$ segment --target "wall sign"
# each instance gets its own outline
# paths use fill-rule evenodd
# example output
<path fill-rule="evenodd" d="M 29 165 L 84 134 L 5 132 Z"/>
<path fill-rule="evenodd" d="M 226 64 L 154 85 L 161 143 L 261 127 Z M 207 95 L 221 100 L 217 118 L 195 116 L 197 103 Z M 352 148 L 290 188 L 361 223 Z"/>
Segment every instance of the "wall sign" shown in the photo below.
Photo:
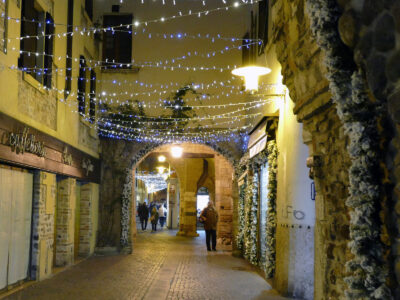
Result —
<path fill-rule="evenodd" d="M 266 148 L 267 140 L 267 135 L 266 135 L 253 146 L 249 149 L 249 157 L 251 158 L 253 157 L 264 150 Z"/>
<path fill-rule="evenodd" d="M 86 176 L 89 176 L 89 173 L 94 171 L 94 166 L 89 158 L 84 158 L 82 162 L 82 167 L 85 171 L 86 169 Z"/>
<path fill-rule="evenodd" d="M 254 145 L 265 135 L 266 135 L 267 123 L 267 119 L 268 118 L 264 117 L 249 134 L 250 134 L 248 145 L 248 148 L 250 148 Z"/>
<path fill-rule="evenodd" d="M 64 164 L 71 166 L 72 164 L 72 155 L 68 152 L 68 148 L 65 146 L 63 150 L 62 159 Z"/>
<path fill-rule="evenodd" d="M 11 133 L 5 132 L 2 138 L 2 143 L 11 147 L 11 151 L 15 152 L 18 154 L 24 154 L 25 151 L 36 155 L 40 157 L 46 157 L 46 152 L 45 147 L 43 142 L 37 141 L 35 135 L 29 133 L 29 129 L 25 127 L 20 133 L 16 133 L 12 132 Z"/>

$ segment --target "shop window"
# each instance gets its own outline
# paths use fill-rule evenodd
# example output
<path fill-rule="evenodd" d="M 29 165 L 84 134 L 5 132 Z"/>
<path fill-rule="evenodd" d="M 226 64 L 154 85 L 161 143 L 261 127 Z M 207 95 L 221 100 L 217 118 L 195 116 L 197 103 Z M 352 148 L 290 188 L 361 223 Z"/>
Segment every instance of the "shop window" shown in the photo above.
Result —
<path fill-rule="evenodd" d="M 95 120 L 96 108 L 96 74 L 93 69 L 92 71 L 91 69 L 90 76 L 90 96 L 89 111 L 89 115 L 90 121 L 92 124 Z"/>
<path fill-rule="evenodd" d="M 52 67 L 53 60 L 54 28 L 54 21 L 51 15 L 43 11 L 39 5 L 33 0 L 22 0 L 21 19 L 21 37 L 29 37 L 21 40 L 21 53 L 19 61 L 19 66 L 23 69 L 25 73 L 29 74 L 33 77 L 40 83 L 46 87 L 51 89 Z M 23 20 L 31 20 L 33 19 L 38 21 L 35 23 Z M 42 37 L 44 33 L 46 37 Z M 39 53 L 42 55 L 35 55 Z"/>
<path fill-rule="evenodd" d="M 85 10 L 87 14 L 92 21 L 93 18 L 93 0 L 85 0 Z"/>
<path fill-rule="evenodd" d="M 106 30 L 103 34 L 103 53 L 104 69 L 126 68 L 130 68 L 127 64 L 130 64 L 132 59 L 132 30 L 131 26 L 122 26 L 124 27 L 119 27 L 114 30 L 110 29 Z M 133 15 L 105 15 L 103 18 L 103 26 L 106 28 L 111 28 L 114 26 L 118 26 L 121 24 L 132 24 Z"/>
<path fill-rule="evenodd" d="M 87 83 L 86 74 L 87 67 L 85 57 L 80 55 L 79 79 L 78 77 L 78 111 L 81 116 L 85 115 L 86 111 L 86 81 Z"/>
<path fill-rule="evenodd" d="M 262 44 L 258 46 L 258 54 L 260 55 L 264 53 L 264 50 L 266 45 L 268 41 L 268 24 L 269 20 L 268 16 L 269 12 L 269 1 L 267 0 L 263 0 L 258 4 L 259 8 L 258 29 L 258 39 L 262 41 L 263 42 Z"/>
<path fill-rule="evenodd" d="M 65 93 L 65 98 L 67 98 L 71 91 L 72 83 L 72 48 L 73 36 L 71 35 L 73 31 L 73 16 L 74 4 L 74 0 L 68 0 L 68 7 L 67 24 L 67 28 L 66 28 L 68 35 L 67 33 L 66 64 L 66 72 Z"/>

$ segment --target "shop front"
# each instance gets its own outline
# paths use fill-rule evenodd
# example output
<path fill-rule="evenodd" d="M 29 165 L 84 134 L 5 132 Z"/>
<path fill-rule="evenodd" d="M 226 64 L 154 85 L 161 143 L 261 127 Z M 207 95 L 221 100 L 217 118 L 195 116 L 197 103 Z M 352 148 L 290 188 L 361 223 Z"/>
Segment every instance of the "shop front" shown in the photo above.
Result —
<path fill-rule="evenodd" d="M 20 283 L 27 280 L 41 280 L 51 275 L 55 266 L 63 266 L 72 264 L 78 255 L 87 256 L 93 253 L 97 226 L 98 200 L 98 188 L 100 169 L 99 160 L 55 138 L 31 128 L 20 122 L 1 113 L 0 118 L 0 274 L 0 291 L 7 290 Z"/>

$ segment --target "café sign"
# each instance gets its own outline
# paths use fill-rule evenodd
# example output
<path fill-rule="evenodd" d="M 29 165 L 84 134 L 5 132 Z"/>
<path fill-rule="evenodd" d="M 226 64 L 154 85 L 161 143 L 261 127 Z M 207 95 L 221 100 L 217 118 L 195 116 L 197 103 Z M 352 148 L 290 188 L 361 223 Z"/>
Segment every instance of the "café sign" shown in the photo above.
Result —
<path fill-rule="evenodd" d="M 36 136 L 33 134 L 29 134 L 29 129 L 25 127 L 21 132 L 4 132 L 2 139 L 2 143 L 11 147 L 11 151 L 15 152 L 18 154 L 23 154 L 27 152 L 31 153 L 40 157 L 46 157 L 46 151 L 44 143 L 36 140 Z"/>

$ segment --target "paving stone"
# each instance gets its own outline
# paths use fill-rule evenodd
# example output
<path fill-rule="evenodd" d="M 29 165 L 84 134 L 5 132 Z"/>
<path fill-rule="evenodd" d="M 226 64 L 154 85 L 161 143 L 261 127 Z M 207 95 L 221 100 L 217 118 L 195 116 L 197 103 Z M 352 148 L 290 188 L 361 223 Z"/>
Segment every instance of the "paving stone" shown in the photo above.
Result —
<path fill-rule="evenodd" d="M 198 238 L 176 237 L 176 231 L 165 230 L 154 233 L 139 231 L 132 255 L 104 256 L 93 257 L 58 274 L 52 278 L 32 285 L 6 298 L 12 300 L 36 299 L 45 300 L 94 299 L 98 300 L 107 299 L 186 299 L 190 300 L 201 299 L 268 299 L 272 300 L 287 299 L 277 295 L 252 266 L 242 259 L 233 257 L 230 252 L 221 251 L 211 252 L 206 252 L 204 231 Z"/>

